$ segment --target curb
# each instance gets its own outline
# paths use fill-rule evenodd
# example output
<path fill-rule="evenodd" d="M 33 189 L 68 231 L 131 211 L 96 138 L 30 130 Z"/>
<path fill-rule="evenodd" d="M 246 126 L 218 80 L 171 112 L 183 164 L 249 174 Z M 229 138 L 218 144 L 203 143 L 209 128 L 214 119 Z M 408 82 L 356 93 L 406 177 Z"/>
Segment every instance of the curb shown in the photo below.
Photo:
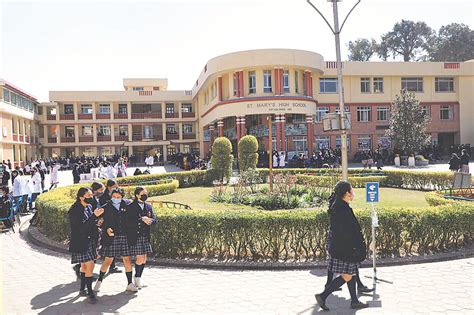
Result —
<path fill-rule="evenodd" d="M 287 263 L 283 262 L 229 262 L 206 260 L 207 261 L 170 259 L 148 258 L 147 265 L 175 268 L 209 269 L 218 270 L 271 270 L 275 271 L 294 270 L 302 270 L 323 269 L 327 268 L 327 261 L 305 262 L 291 262 Z M 474 245 L 460 250 L 439 253 L 431 255 L 390 258 L 382 258 L 377 260 L 377 267 L 390 266 L 398 266 L 427 263 L 439 262 L 474 257 Z M 69 255 L 69 253 L 66 245 L 50 239 L 41 233 L 38 228 L 29 225 L 26 229 L 28 241 L 40 247 L 48 249 L 57 253 Z M 368 259 L 362 263 L 361 268 L 372 268 L 371 260 Z"/>

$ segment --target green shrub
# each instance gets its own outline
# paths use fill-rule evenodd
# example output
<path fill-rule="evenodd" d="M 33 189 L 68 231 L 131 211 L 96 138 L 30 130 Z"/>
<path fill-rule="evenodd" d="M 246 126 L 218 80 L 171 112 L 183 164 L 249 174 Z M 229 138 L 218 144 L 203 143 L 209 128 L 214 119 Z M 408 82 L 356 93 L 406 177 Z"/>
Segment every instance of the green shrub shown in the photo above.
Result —
<path fill-rule="evenodd" d="M 232 145 L 230 141 L 225 137 L 218 137 L 214 142 L 212 146 L 212 155 L 211 159 L 212 169 L 214 169 L 219 180 L 222 181 L 230 178 L 232 171 L 232 164 L 233 160 L 232 151 Z"/>
<path fill-rule="evenodd" d="M 258 141 L 254 136 L 250 135 L 245 135 L 247 136 L 242 137 L 238 143 L 238 155 L 239 167 L 241 172 L 245 171 L 249 169 L 255 169 L 257 164 L 258 158 Z"/>
<path fill-rule="evenodd" d="M 118 178 L 116 180 L 119 185 L 124 184 L 133 184 L 140 185 L 144 183 L 150 183 L 164 180 L 175 179 L 179 181 L 179 187 L 184 187 L 205 186 L 209 185 L 213 182 L 209 177 L 209 171 L 203 170 L 194 170 L 192 171 L 176 172 L 156 174 L 133 176 Z"/>

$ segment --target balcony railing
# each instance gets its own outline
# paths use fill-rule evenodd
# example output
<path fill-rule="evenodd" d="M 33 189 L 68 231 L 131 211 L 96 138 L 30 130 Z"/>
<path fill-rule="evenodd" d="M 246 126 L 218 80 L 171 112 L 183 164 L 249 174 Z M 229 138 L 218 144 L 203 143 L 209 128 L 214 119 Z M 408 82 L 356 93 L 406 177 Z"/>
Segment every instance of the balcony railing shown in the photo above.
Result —
<path fill-rule="evenodd" d="M 177 113 L 166 113 L 165 116 L 165 118 L 178 118 L 179 116 L 179 114 Z"/>
<path fill-rule="evenodd" d="M 56 120 L 56 115 L 54 115 L 48 114 L 47 116 L 47 120 Z"/>
<path fill-rule="evenodd" d="M 57 143 L 57 137 L 48 137 L 48 143 Z"/>
<path fill-rule="evenodd" d="M 132 113 L 132 119 L 139 119 L 156 118 L 160 118 L 162 117 L 161 113 Z"/>
<path fill-rule="evenodd" d="M 111 141 L 111 136 L 109 135 L 107 136 L 97 136 L 97 141 L 100 142 Z"/>
<path fill-rule="evenodd" d="M 12 137 L 13 141 L 18 141 L 18 134 L 12 134 Z"/>
<path fill-rule="evenodd" d="M 27 135 L 25 135 L 24 140 L 24 142 L 29 143 L 30 143 L 30 137 Z"/>
<path fill-rule="evenodd" d="M 78 119 L 81 120 L 91 120 L 93 119 L 93 115 L 91 114 L 84 114 L 80 113 L 82 114 L 78 114 Z"/>
<path fill-rule="evenodd" d="M 115 140 L 118 141 L 128 141 L 129 138 L 128 135 L 115 135 Z"/>
<path fill-rule="evenodd" d="M 24 135 L 20 134 L 19 136 L 19 140 L 20 142 L 24 142 Z"/>
<path fill-rule="evenodd" d="M 79 138 L 79 142 L 93 142 L 93 136 L 80 136 Z"/>
<path fill-rule="evenodd" d="M 135 141 L 141 141 L 142 139 L 142 134 L 140 133 L 134 133 L 132 136 L 132 140 Z"/>
<path fill-rule="evenodd" d="M 195 116 L 195 112 L 182 112 L 182 117 L 185 118 L 194 118 Z"/>
<path fill-rule="evenodd" d="M 175 133 L 167 133 L 166 135 L 166 139 L 169 140 L 175 140 L 179 139 L 179 134 Z"/>
<path fill-rule="evenodd" d="M 108 114 L 99 113 L 101 114 L 96 114 L 96 119 L 110 119 L 110 113 Z"/>
<path fill-rule="evenodd" d="M 61 114 L 60 116 L 60 120 L 74 120 L 74 114 Z"/>
<path fill-rule="evenodd" d="M 126 113 L 115 113 L 114 115 L 114 119 L 128 119 L 128 114 Z"/>
<path fill-rule="evenodd" d="M 74 143 L 75 141 L 75 137 L 73 136 L 69 137 L 61 137 L 61 143 Z"/>
<path fill-rule="evenodd" d="M 161 134 L 155 134 L 157 135 L 146 136 L 148 137 L 142 136 L 142 140 L 145 141 L 159 141 L 163 140 L 163 138 Z"/>
<path fill-rule="evenodd" d="M 194 139 L 196 138 L 196 134 L 194 133 L 183 133 L 183 139 Z"/>

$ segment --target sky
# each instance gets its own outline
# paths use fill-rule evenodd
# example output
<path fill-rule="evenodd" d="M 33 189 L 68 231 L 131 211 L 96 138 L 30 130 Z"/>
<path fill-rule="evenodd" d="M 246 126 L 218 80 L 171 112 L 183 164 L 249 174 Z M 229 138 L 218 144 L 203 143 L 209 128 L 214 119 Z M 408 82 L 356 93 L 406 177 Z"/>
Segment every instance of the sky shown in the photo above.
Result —
<path fill-rule="evenodd" d="M 202 69 L 208 60 L 222 54 L 244 50 L 268 48 L 284 48 L 310 50 L 322 54 L 326 61 L 335 60 L 335 48 L 333 35 L 323 20 L 305 0 L 168 0 L 130 1 L 126 0 L 106 1 L 75 0 L 47 1 L 0 0 L 0 77 L 34 95 L 42 102 L 48 101 L 48 92 L 58 90 L 123 90 L 122 78 L 168 78 L 168 90 L 190 90 Z M 466 24 L 474 29 L 474 0 L 362 0 L 347 21 L 341 34 L 341 44 L 343 60 L 347 60 L 347 41 L 359 38 L 378 38 L 392 29 L 394 24 L 402 19 L 424 21 L 434 29 L 453 22 Z M 320 9 L 332 23 L 332 5 L 325 0 L 311 0 Z M 345 0 L 339 4 L 341 20 L 357 0 Z"/>

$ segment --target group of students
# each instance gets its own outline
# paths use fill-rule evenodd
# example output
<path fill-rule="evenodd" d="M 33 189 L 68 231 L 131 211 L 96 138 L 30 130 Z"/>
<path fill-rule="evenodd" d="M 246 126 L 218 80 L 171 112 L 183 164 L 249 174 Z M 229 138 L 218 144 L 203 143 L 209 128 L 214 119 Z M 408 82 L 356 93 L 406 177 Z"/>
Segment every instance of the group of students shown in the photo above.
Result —
<path fill-rule="evenodd" d="M 105 275 L 113 263 L 115 258 L 122 257 L 127 281 L 126 291 L 136 292 L 145 286 L 141 279 L 147 259 L 147 255 L 153 252 L 150 242 L 150 228 L 157 220 L 150 203 L 146 202 L 149 195 L 145 187 L 135 187 L 133 200 L 124 199 L 124 192 L 114 180 L 108 180 L 106 186 L 99 182 L 93 182 L 91 188 L 83 187 L 78 190 L 76 198 L 68 213 L 71 232 L 69 250 L 72 256 L 71 264 L 79 264 L 80 288 L 79 295 L 87 297 L 88 302 L 93 303 L 97 302 L 96 292 L 99 291 Z M 103 258 L 99 276 L 93 289 L 93 272 L 96 259 Z M 132 280 L 132 259 L 135 255 L 135 276 Z"/>

